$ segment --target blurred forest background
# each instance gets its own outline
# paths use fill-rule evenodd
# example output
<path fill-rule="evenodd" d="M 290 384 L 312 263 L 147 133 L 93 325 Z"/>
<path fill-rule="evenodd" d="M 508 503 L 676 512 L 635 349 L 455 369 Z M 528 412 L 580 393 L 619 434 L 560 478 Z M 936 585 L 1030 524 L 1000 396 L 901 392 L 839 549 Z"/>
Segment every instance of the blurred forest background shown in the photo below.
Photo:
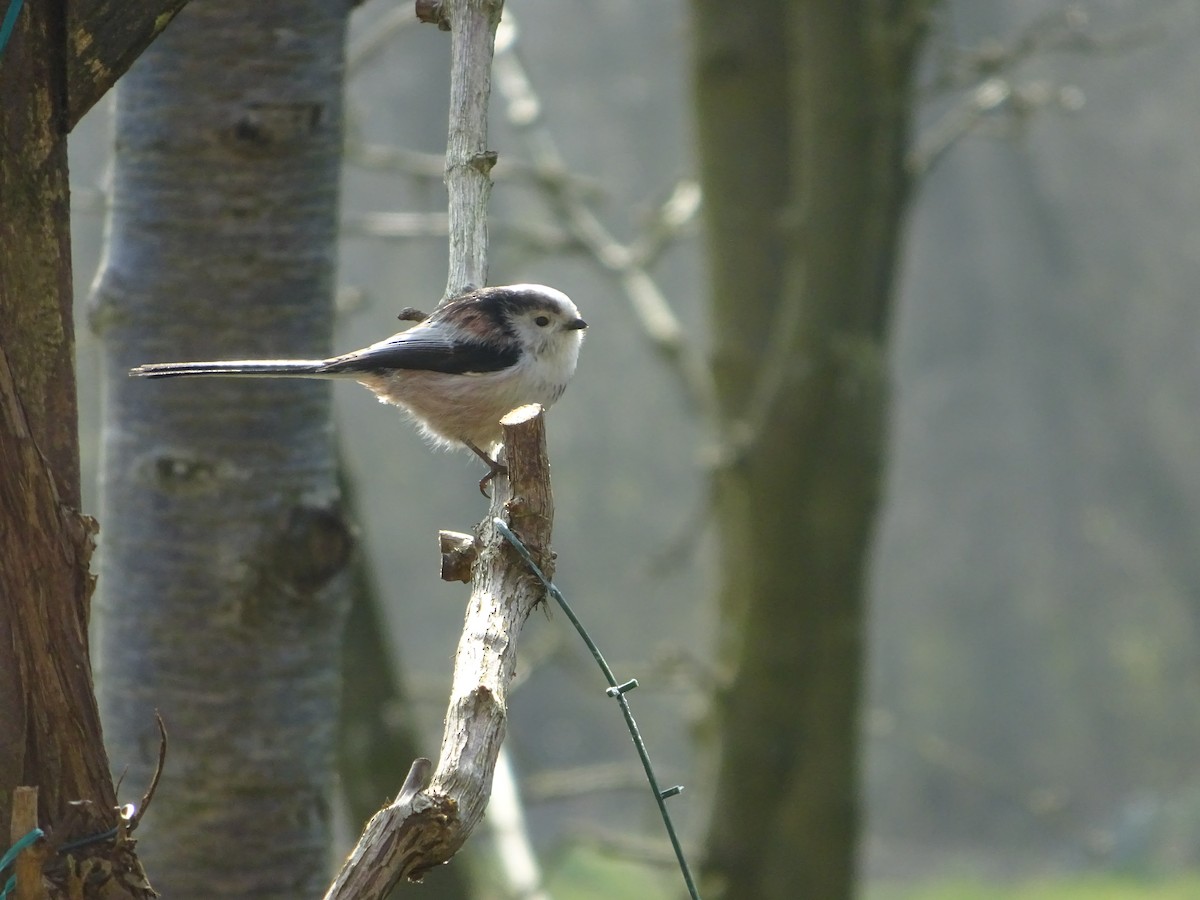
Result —
<path fill-rule="evenodd" d="M 950 0 L 939 7 L 924 55 L 912 162 L 920 168 L 905 240 L 889 360 L 894 380 L 890 458 L 871 571 L 862 869 L 868 884 L 955 874 L 1000 879 L 1035 872 L 1098 869 L 1157 876 L 1200 864 L 1199 686 L 1200 388 L 1200 253 L 1199 10 L 1181 0 L 1117 0 L 1072 4 L 1027 0 Z M 558 580 L 619 673 L 642 681 L 635 708 L 665 782 L 689 787 L 671 808 L 687 837 L 698 841 L 706 816 L 704 704 L 714 673 L 714 566 L 706 502 L 709 435 L 638 325 L 619 279 L 563 229 L 558 197 L 521 167 L 537 149 L 525 131 L 498 74 L 490 145 L 500 153 L 492 210 L 491 282 L 540 281 L 563 288 L 591 324 L 575 383 L 549 419 L 557 505 Z M 613 241 L 631 245 L 662 225 L 663 203 L 680 214 L 650 272 L 701 353 L 710 346 L 699 217 L 688 212 L 696 190 L 688 9 L 684 0 L 576 2 L 508 0 L 506 15 L 550 137 Z M 402 306 L 431 307 L 446 280 L 442 179 L 448 44 L 393 24 L 411 8 L 374 0 L 353 16 L 338 352 L 392 333 Z M 354 385 L 335 388 L 342 443 L 360 505 L 362 537 L 410 704 L 395 711 L 419 727 L 426 754 L 436 746 L 465 593 L 438 581 L 436 529 L 469 529 L 483 512 L 471 459 L 430 453 L 409 426 Z M 556 616 L 530 622 L 508 736 L 537 840 L 552 868 L 574 845 L 629 850 L 658 839 L 653 809 L 641 793 L 629 741 L 588 660 Z M 84 297 L 100 256 L 111 110 L 106 100 L 71 135 L 77 294 Z M 99 351 L 81 319 L 79 342 L 84 473 L 94 472 L 99 396 L 88 394 Z"/>

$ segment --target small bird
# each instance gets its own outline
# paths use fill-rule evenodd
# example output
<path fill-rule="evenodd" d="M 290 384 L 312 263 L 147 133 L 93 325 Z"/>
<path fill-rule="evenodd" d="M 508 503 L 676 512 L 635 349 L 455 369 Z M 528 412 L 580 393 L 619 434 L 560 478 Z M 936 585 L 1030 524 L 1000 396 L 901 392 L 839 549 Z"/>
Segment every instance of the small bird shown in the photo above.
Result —
<path fill-rule="evenodd" d="M 427 317 L 407 307 L 400 318 L 422 320 L 413 327 L 360 350 L 322 360 L 245 360 L 141 364 L 129 374 L 149 378 L 189 376 L 352 378 L 373 391 L 381 401 L 401 407 L 436 445 L 466 447 L 487 463 L 490 472 L 480 482 L 481 493 L 495 476 L 506 471 L 491 454 L 503 442 L 499 420 L 513 408 L 534 402 L 548 408 L 562 395 L 575 370 L 586 323 L 567 294 L 542 284 L 518 284 L 478 288 L 448 301 Z"/>

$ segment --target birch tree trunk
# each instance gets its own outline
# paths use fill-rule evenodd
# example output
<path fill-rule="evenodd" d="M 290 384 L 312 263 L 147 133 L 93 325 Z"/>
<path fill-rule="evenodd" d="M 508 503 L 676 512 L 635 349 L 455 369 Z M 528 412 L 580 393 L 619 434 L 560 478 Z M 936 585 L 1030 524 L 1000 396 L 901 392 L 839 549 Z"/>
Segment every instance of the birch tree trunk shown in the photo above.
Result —
<path fill-rule="evenodd" d="M 129 367 L 149 361 L 233 357 L 324 356 L 330 352 L 342 115 L 343 40 L 348 4 L 331 0 L 278 4 L 195 0 L 118 86 L 114 193 L 105 266 L 93 298 L 93 325 L 105 342 L 101 509 L 106 524 L 100 565 L 98 682 L 112 761 L 132 790 L 148 782 L 156 758 L 155 709 L 164 716 L 171 742 L 158 799 L 146 820 L 140 851 L 166 897 L 317 897 L 327 881 L 340 641 L 350 538 L 339 507 L 327 386 L 314 382 L 224 380 L 152 382 L 127 378 Z"/>
<path fill-rule="evenodd" d="M 912 68 L 928 1 L 753 0 L 732 11 L 719 0 L 695 0 L 696 96 L 712 281 L 713 363 L 728 453 L 714 480 L 721 560 L 722 657 L 733 677 L 715 707 L 721 743 L 713 814 L 709 825 L 704 873 L 706 898 L 851 898 L 857 831 L 857 771 L 865 570 L 886 447 L 887 377 L 886 344 L 894 265 L 908 185 L 903 160 L 912 102 Z"/>

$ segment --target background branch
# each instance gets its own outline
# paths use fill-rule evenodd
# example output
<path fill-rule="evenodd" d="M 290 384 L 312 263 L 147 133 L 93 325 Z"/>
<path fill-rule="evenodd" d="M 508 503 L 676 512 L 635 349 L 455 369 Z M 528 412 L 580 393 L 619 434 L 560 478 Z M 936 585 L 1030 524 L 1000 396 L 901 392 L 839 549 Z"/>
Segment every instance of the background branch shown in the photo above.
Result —
<path fill-rule="evenodd" d="M 510 10 L 497 33 L 495 71 L 497 88 L 506 102 L 505 111 L 510 124 L 525 140 L 540 187 L 550 200 L 566 232 L 587 250 L 600 267 L 617 277 L 645 336 L 676 374 L 692 407 L 703 415 L 706 422 L 715 422 L 715 404 L 711 376 L 704 358 L 685 338 L 684 327 L 648 270 L 674 238 L 694 221 L 700 206 L 700 187 L 692 180 L 678 182 L 668 200 L 660 206 L 643 236 L 630 245 L 623 245 L 604 225 L 573 178 L 569 177 L 567 164 L 552 134 L 543 122 L 542 104 L 516 51 L 520 28 Z"/>
<path fill-rule="evenodd" d="M 115 83 L 141 53 L 185 5 L 186 0 L 76 0 L 66 4 L 68 16 L 67 91 L 68 103 L 68 129 L 73 128 L 83 116 Z"/>
<path fill-rule="evenodd" d="M 943 50 L 941 64 L 922 92 L 928 97 L 958 94 L 951 106 L 924 131 L 906 157 L 906 170 L 915 177 L 926 176 L 963 138 L 995 124 L 1004 135 L 1024 126 L 1035 114 L 1049 109 L 1075 113 L 1083 106 L 1084 96 L 1080 88 L 1039 79 L 1018 81 L 1016 72 L 1027 62 L 1056 53 L 1098 55 L 1123 53 L 1162 37 L 1166 30 L 1159 24 L 1141 24 L 1105 33 L 1095 32 L 1085 6 L 1072 2 L 1057 10 L 1038 16 L 1007 39 L 990 38 L 972 47 Z"/>

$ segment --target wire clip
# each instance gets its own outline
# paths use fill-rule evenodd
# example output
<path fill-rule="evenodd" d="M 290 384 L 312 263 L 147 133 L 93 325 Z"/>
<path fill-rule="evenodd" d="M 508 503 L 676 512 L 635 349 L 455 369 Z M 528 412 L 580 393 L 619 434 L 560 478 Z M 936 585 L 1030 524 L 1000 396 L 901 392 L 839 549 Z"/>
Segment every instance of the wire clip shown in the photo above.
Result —
<path fill-rule="evenodd" d="M 640 682 L 635 678 L 628 681 L 622 684 L 611 687 L 606 690 L 606 694 L 611 697 L 616 698 L 638 687 Z"/>

